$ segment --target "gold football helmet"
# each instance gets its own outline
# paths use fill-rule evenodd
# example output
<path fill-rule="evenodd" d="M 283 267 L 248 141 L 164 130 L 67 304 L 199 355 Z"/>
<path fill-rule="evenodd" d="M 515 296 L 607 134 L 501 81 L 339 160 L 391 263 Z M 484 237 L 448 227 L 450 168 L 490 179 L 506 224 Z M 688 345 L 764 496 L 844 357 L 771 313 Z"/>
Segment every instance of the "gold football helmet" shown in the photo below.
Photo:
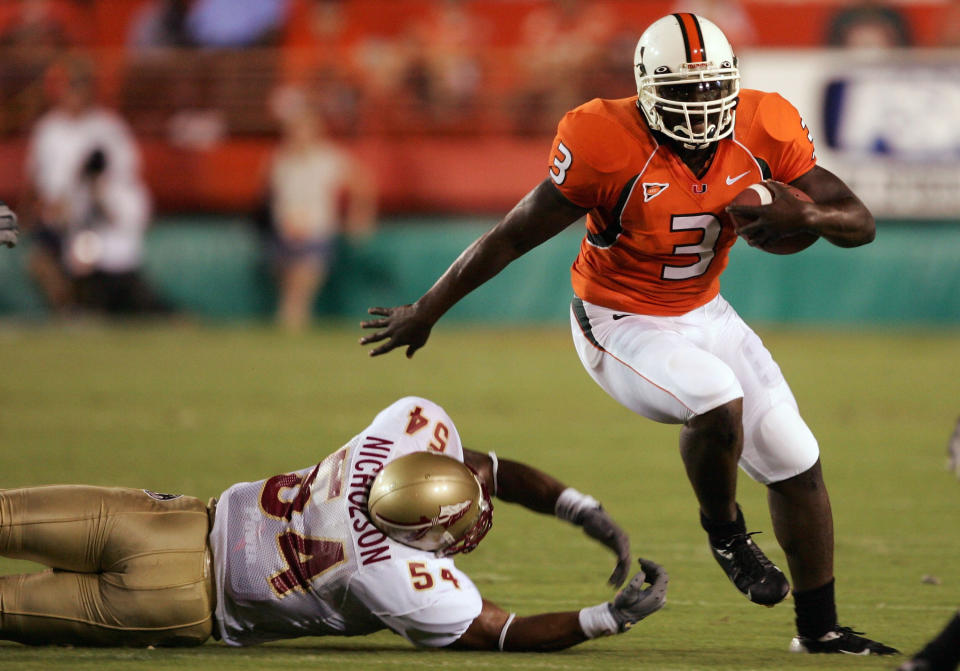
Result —
<path fill-rule="evenodd" d="M 445 556 L 472 551 L 487 533 L 492 525 L 492 505 L 488 491 L 471 468 L 456 459 L 429 452 L 415 452 L 389 462 L 377 476 L 371 486 L 368 501 L 368 513 L 373 524 L 391 539 L 406 545 Z"/>

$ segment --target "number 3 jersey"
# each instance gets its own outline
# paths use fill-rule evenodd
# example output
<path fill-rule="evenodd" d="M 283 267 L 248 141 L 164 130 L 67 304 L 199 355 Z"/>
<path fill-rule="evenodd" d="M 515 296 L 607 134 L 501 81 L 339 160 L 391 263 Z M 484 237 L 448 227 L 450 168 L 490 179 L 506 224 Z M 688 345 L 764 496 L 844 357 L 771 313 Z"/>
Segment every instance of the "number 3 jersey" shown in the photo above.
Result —
<path fill-rule="evenodd" d="M 595 99 L 569 112 L 560 122 L 550 158 L 550 175 L 557 188 L 573 203 L 589 210 L 587 232 L 571 271 L 574 293 L 587 302 L 625 312 L 665 316 L 681 315 L 707 303 L 719 293 L 719 279 L 737 235 L 723 208 L 746 187 L 769 177 L 788 184 L 815 167 L 814 145 L 797 110 L 779 95 L 752 90 L 741 90 L 733 135 L 717 142 L 716 154 L 703 177 L 695 176 L 668 146 L 659 145 L 636 106 L 636 97 L 614 100 Z"/>
<path fill-rule="evenodd" d="M 463 461 L 463 450 L 456 428 L 442 408 L 425 399 L 408 396 L 379 413 L 370 426 L 316 466 L 254 482 L 234 484 L 221 495 L 210 536 L 218 600 L 216 610 L 221 638 L 231 645 L 246 645 L 290 637 L 330 635 L 363 635 L 388 627 L 417 645 L 444 646 L 455 641 L 481 612 L 481 596 L 470 579 L 456 568 L 452 560 L 394 542 L 376 529 L 366 515 L 367 494 L 374 478 L 387 462 L 414 451 L 433 451 Z"/>

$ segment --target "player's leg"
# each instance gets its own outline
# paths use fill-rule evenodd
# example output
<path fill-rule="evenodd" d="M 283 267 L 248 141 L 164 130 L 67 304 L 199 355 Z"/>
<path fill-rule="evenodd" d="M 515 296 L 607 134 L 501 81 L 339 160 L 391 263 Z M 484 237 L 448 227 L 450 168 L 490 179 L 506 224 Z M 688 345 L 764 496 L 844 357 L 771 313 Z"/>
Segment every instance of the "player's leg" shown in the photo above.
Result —
<path fill-rule="evenodd" d="M 680 451 L 688 478 L 696 494 L 703 518 L 720 523 L 735 523 L 738 516 L 736 497 L 738 463 L 742 449 L 742 399 L 735 399 L 709 411 L 692 417 L 684 424 L 680 434 Z"/>
<path fill-rule="evenodd" d="M 942 631 L 910 659 L 899 667 L 896 671 L 954 671 L 960 667 L 960 612 L 956 612 L 948 622 Z"/>
<path fill-rule="evenodd" d="M 715 322 L 723 325 L 714 341 L 713 351 L 731 366 L 744 390 L 744 446 L 740 465 L 750 476 L 768 487 L 768 502 L 775 534 L 786 555 L 793 583 L 797 626 L 801 639 L 814 642 L 822 636 L 835 636 L 828 647 L 847 646 L 847 650 L 821 650 L 827 652 L 853 652 L 859 654 L 885 654 L 894 650 L 838 626 L 834 596 L 833 557 L 834 544 L 831 506 L 819 460 L 819 447 L 815 438 L 801 417 L 794 397 L 780 369 L 760 339 L 722 298 L 713 305 Z"/>
<path fill-rule="evenodd" d="M 190 497 L 167 499 L 136 490 L 74 486 L 0 490 L 0 554 L 40 562 L 58 569 L 37 574 L 0 577 L 0 638 L 28 643 L 68 643 L 82 645 L 180 645 L 201 643 L 210 635 L 213 597 L 206 537 L 208 524 L 205 504 Z"/>
<path fill-rule="evenodd" d="M 821 465 L 818 459 L 814 465 L 799 475 L 768 485 L 768 502 L 775 534 L 786 555 L 793 582 L 794 591 L 798 593 L 818 588 L 833 580 L 834 539 L 832 513 L 829 496 L 823 479 Z"/>
<path fill-rule="evenodd" d="M 632 315 L 620 318 L 615 312 L 579 301 L 573 301 L 572 328 L 577 351 L 590 376 L 615 399 L 636 413 L 661 422 L 684 423 L 680 440 L 681 453 L 689 479 L 700 504 L 701 521 L 710 538 L 712 553 L 733 583 L 753 601 L 768 605 L 783 600 L 789 588 L 782 572 L 766 558 L 747 533 L 743 517 L 736 503 L 737 464 L 742 446 L 741 396 L 743 392 L 728 365 L 701 347 L 702 314 L 674 319 Z"/>

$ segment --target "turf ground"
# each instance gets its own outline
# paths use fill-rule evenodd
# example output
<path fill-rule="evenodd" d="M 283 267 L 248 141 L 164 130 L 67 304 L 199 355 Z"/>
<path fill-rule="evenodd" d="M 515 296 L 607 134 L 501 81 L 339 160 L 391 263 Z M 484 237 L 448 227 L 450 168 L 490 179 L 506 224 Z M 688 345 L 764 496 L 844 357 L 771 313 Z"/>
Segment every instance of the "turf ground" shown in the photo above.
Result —
<path fill-rule="evenodd" d="M 663 563 L 672 575 L 667 607 L 629 633 L 550 655 L 418 652 L 389 632 L 360 639 L 309 639 L 237 651 L 215 643 L 191 650 L 83 650 L 0 645 L 0 669 L 43 669 L 263 669 L 279 666 L 372 669 L 410 668 L 731 670 L 768 669 L 892 669 L 891 660 L 790 655 L 785 651 L 793 630 L 790 602 L 769 610 L 748 603 L 728 582 L 710 557 L 676 448 L 677 429 L 635 417 L 607 397 L 580 368 L 565 328 L 498 330 L 441 324 L 429 345 L 408 362 L 399 352 L 371 361 L 356 343 L 360 331 L 346 324 L 291 338 L 266 329 L 85 327 L 0 328 L 0 487 L 69 482 L 135 486 L 207 497 L 240 480 L 256 479 L 314 463 L 364 427 L 377 411 L 401 395 L 422 394 L 446 406 L 468 446 L 527 461 L 600 498 L 631 535 L 635 551 Z M 960 600 L 959 484 L 944 469 L 944 448 L 960 409 L 960 332 L 841 332 L 760 330 L 791 382 L 806 419 L 820 440 L 837 526 L 837 590 L 841 622 L 911 652 L 942 626 Z M 605 580 L 613 565 L 610 555 L 567 524 L 499 504 L 494 529 L 478 551 L 458 561 L 488 598 L 520 613 L 574 609 L 610 598 Z M 742 476 L 739 494 L 750 530 L 764 531 L 758 541 L 781 566 L 784 558 L 773 539 L 762 487 Z M 0 573 L 32 570 L 35 566 L 0 559 Z"/>

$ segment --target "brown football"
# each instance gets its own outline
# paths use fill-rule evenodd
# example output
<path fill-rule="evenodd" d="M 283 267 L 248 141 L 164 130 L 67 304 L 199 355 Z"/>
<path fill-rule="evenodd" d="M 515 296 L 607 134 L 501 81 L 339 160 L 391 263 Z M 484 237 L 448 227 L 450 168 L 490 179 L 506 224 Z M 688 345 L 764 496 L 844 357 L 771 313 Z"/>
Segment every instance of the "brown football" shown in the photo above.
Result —
<path fill-rule="evenodd" d="M 779 254 L 792 254 L 804 250 L 815 242 L 820 237 L 813 233 L 801 232 L 783 237 L 759 248 L 770 253 Z M 742 191 L 731 201 L 730 205 L 747 205 L 752 206 L 765 205 L 773 202 L 773 192 L 766 186 L 766 182 L 762 182 L 751 185 Z M 813 202 L 811 198 L 801 190 L 788 184 L 783 184 L 798 201 Z M 736 230 L 750 221 L 730 216 Z"/>

